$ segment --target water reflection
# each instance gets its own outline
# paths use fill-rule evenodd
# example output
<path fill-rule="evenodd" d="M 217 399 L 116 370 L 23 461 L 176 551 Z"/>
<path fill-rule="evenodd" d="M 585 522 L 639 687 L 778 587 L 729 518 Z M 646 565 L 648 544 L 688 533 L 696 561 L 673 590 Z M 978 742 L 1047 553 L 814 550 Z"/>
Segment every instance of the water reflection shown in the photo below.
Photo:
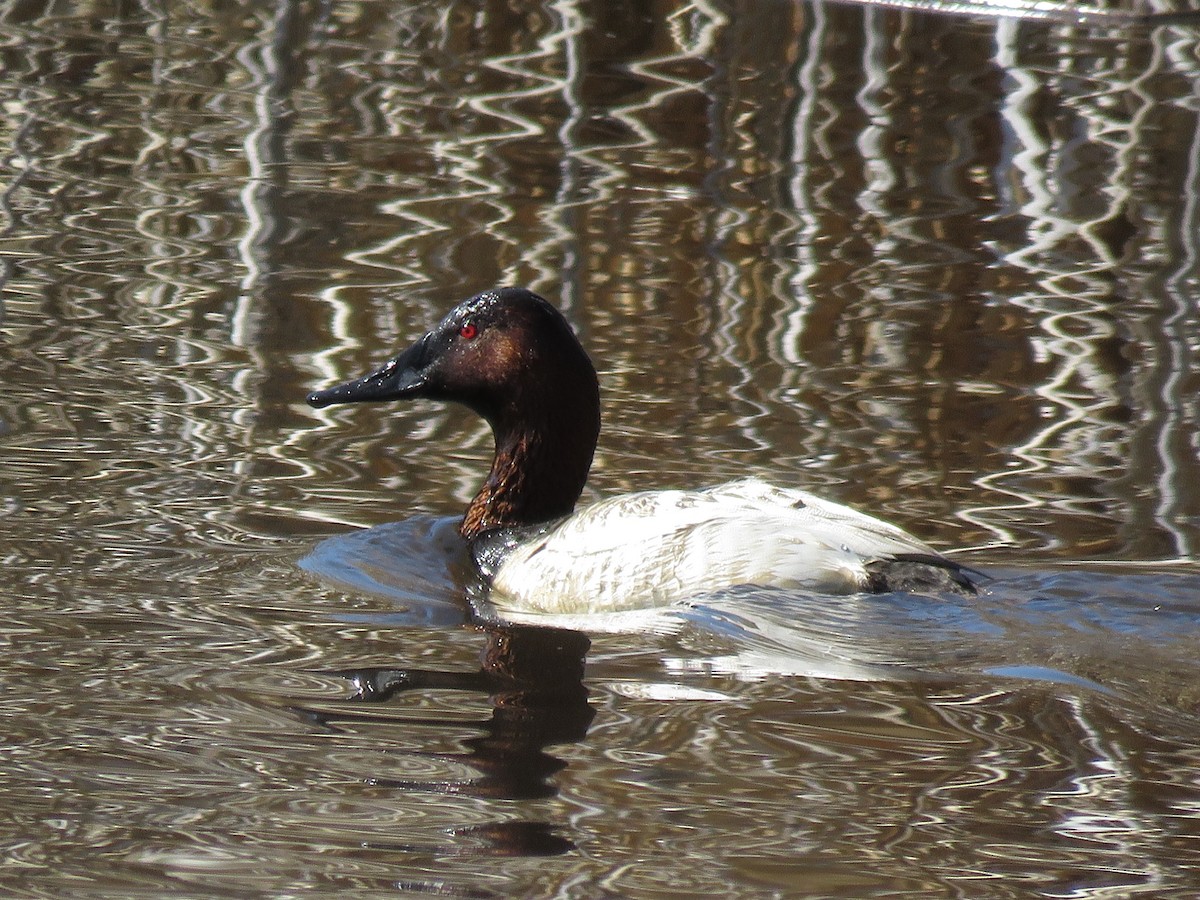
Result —
<path fill-rule="evenodd" d="M 585 635 L 561 630 L 513 626 L 487 628 L 487 643 L 478 672 L 414 669 L 367 668 L 327 673 L 348 679 L 356 691 L 345 706 L 301 709 L 310 720 L 333 732 L 350 723 L 367 732 L 374 726 L 397 726 L 427 728 L 437 731 L 460 730 L 465 724 L 483 734 L 463 740 L 465 752 L 447 757 L 476 771 L 479 777 L 454 782 L 401 780 L 360 772 L 371 784 L 404 792 L 429 792 L 514 800 L 544 798 L 556 793 L 551 778 L 567 764 L 546 751 L 549 746 L 582 741 L 594 716 L 583 681 L 584 659 L 590 643 Z M 393 704 L 408 691 L 462 691 L 486 694 L 493 711 L 487 722 L 424 716 L 416 719 L 394 712 L 357 715 L 353 708 L 356 703 Z M 554 855 L 574 850 L 574 844 L 553 832 L 545 822 L 506 821 L 451 830 L 455 836 L 469 836 L 492 852 L 513 855 Z"/>
<path fill-rule="evenodd" d="M 335 493 L 318 484 L 362 469 L 349 462 L 362 449 L 379 474 L 384 426 L 328 444 L 327 423 L 290 406 L 295 389 L 362 370 L 458 298 L 499 282 L 526 282 L 567 307 L 602 363 L 613 439 L 601 447 L 596 484 L 611 493 L 640 478 L 720 482 L 746 464 L 823 483 L 879 484 L 867 499 L 890 519 L 930 518 L 956 543 L 995 541 L 1067 557 L 1082 543 L 1095 555 L 1187 558 L 1193 551 L 1190 425 L 1179 398 L 1195 332 L 1188 299 L 1195 279 L 1193 203 L 1167 202 L 1196 195 L 1190 102 L 1173 87 L 1194 80 L 1193 32 L 1179 22 L 1112 24 L 948 17 L 840 4 L 767 4 L 732 10 L 669 4 L 632 31 L 584 3 L 518 13 L 493 3 L 475 17 L 353 4 L 334 18 L 326 8 L 283 3 L 239 22 L 203 16 L 169 20 L 155 4 L 134 5 L 102 35 L 77 28 L 69 45 L 23 6 L 7 16 L 11 112 L 4 134 L 19 164 L 6 188 L 6 301 L 16 381 L 39 378 L 20 338 L 35 321 L 49 324 L 33 341 L 68 359 L 129 359 L 107 376 L 147 396 L 147 405 L 103 412 L 118 429 L 181 441 L 196 466 L 238 447 L 225 491 L 250 501 L 248 484 L 270 477 L 272 515 L 362 522 L 356 476 Z M 423 418 L 427 434 L 466 453 L 484 448 L 487 434 L 446 415 Z M 72 369 L 53 364 L 42 374 L 74 418 L 89 412 L 71 399 Z M 388 473 L 429 509 L 440 509 L 427 471 Z M 197 429 L 177 410 L 180 403 L 208 405 L 216 415 Z M 1126 479 L 1126 460 L 1158 475 L 1149 486 Z M 114 94 L 130 77 L 119 57 L 145 79 L 145 90 Z M 663 469 L 662 435 L 675 437 L 681 458 Z M 1070 541 L 1047 536 L 1044 518 L 1072 531 Z"/>

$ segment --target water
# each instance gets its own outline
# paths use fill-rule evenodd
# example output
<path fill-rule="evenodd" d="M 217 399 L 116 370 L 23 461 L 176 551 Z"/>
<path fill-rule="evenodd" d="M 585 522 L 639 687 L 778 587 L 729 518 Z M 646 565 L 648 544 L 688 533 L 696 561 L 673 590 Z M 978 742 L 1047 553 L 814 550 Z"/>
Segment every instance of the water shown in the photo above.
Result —
<path fill-rule="evenodd" d="M 1198 37 L 1188 17 L 1000 17 L 839 3 L 659 4 L 642 13 L 604 5 L 346 3 L 204 8 L 144 2 L 108 7 L 8 5 L 0 10 L 3 187 L 0 191 L 0 539 L 3 894 L 46 897 L 391 896 L 1175 896 L 1200 885 L 1197 515 Z M 872 510 L 942 547 L 963 547 L 993 577 L 979 598 L 819 598 L 734 590 L 635 631 L 559 632 L 472 626 L 465 610 L 471 579 L 451 527 L 487 466 L 491 437 L 467 412 L 430 405 L 309 410 L 304 393 L 369 369 L 467 295 L 498 283 L 526 283 L 565 308 L 601 369 L 605 421 L 587 499 L 640 487 L 703 485 L 750 473 Z"/>

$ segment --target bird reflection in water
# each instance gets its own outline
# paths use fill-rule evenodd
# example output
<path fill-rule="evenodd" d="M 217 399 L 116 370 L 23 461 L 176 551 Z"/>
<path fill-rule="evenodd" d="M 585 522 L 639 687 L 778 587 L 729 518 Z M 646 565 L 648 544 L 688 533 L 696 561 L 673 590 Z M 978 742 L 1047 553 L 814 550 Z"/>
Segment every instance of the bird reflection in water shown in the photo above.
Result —
<path fill-rule="evenodd" d="M 480 775 L 465 781 L 415 781 L 372 777 L 372 785 L 509 800 L 537 799 L 553 796 L 557 791 L 550 779 L 567 764 L 546 751 L 547 746 L 582 741 L 594 716 L 583 682 L 584 660 L 591 643 L 582 633 L 558 629 L 507 625 L 486 627 L 488 638 L 478 671 L 453 671 L 407 668 L 369 667 L 326 673 L 347 679 L 356 689 L 343 708 L 332 710 L 300 709 L 306 718 L 328 729 L 339 730 L 338 725 L 363 722 L 462 728 L 461 716 L 448 721 L 427 717 L 363 715 L 352 711 L 353 703 L 385 703 L 409 691 L 454 690 L 484 694 L 490 697 L 493 711 L 489 720 L 470 723 L 483 733 L 460 741 L 466 751 L 448 756 L 475 769 Z M 507 855 L 557 855 L 574 849 L 573 843 L 554 833 L 548 822 L 506 821 L 450 830 L 453 835 L 486 845 L 492 853 Z"/>

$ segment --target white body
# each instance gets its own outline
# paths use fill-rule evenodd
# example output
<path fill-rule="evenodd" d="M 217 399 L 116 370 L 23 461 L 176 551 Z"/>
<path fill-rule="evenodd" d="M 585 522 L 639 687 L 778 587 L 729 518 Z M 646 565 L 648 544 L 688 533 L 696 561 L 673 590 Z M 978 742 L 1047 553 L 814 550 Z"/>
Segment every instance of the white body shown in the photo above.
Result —
<path fill-rule="evenodd" d="M 489 601 L 500 612 L 553 614 L 606 613 L 663 607 L 719 589 L 747 583 L 846 595 L 865 588 L 867 579 L 866 563 L 900 554 L 936 555 L 936 551 L 889 523 L 798 490 L 776 488 L 752 477 L 701 491 L 664 490 L 634 493 L 602 501 L 576 513 L 545 534 L 516 548 L 496 572 Z"/>

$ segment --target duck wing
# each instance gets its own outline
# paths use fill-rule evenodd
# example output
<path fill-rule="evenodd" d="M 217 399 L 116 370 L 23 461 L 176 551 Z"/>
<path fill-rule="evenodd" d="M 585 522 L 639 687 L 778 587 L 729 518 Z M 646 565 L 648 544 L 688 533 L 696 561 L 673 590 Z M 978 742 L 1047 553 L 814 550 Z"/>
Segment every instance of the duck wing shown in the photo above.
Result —
<path fill-rule="evenodd" d="M 934 550 L 894 525 L 798 490 L 776 488 L 757 479 L 745 479 L 702 491 L 669 490 L 640 492 L 604 500 L 577 513 L 540 536 L 513 548 L 494 574 L 491 599 L 496 608 L 562 614 L 621 611 L 665 606 L 733 585 L 752 584 L 839 594 L 890 588 L 885 574 L 869 569 L 870 564 L 901 559 L 943 559 Z"/>

